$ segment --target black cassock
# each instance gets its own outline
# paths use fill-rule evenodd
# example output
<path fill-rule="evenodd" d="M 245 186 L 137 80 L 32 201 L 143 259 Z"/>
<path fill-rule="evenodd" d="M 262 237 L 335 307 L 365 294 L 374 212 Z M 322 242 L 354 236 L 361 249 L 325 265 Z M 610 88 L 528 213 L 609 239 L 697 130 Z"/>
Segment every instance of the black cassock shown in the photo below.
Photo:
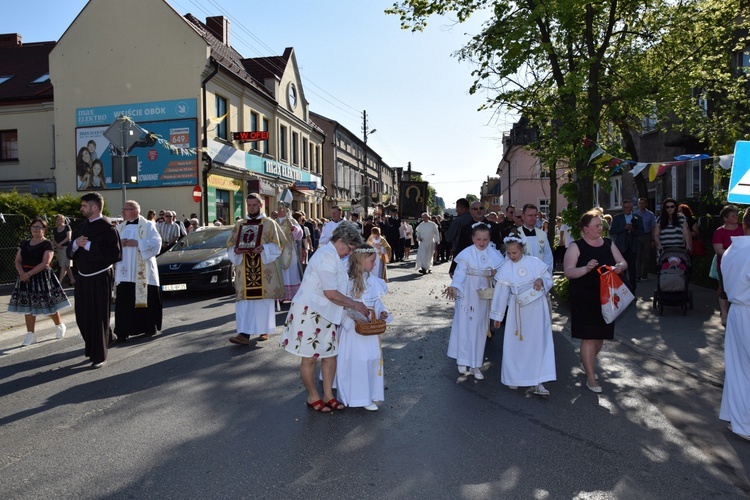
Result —
<path fill-rule="evenodd" d="M 68 246 L 68 251 L 78 273 L 75 294 L 75 309 L 76 321 L 85 343 L 85 356 L 90 358 L 93 363 L 100 363 L 106 360 L 108 345 L 116 340 L 110 325 L 110 315 L 112 303 L 112 294 L 114 279 L 114 270 L 112 266 L 122 258 L 121 245 L 119 235 L 108 218 L 103 217 L 92 222 L 86 221 L 79 225 L 73 235 L 73 241 L 80 236 L 86 236 L 91 244 L 89 250 L 78 248 L 74 253 L 72 244 Z"/>

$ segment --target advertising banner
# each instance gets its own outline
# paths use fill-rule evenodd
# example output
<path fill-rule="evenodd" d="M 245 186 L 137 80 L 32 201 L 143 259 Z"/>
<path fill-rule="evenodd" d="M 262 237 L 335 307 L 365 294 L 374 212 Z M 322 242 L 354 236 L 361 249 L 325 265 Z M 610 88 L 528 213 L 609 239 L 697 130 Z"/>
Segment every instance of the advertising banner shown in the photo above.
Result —
<path fill-rule="evenodd" d="M 85 108 L 79 108 L 76 112 L 76 183 L 78 191 L 113 189 L 121 189 L 121 184 L 112 182 L 112 156 L 120 153 L 103 134 L 121 116 L 126 116 L 136 124 L 135 132 L 141 135 L 127 154 L 138 157 L 138 182 L 127 187 L 134 188 L 194 185 L 198 183 L 198 155 L 193 152 L 186 154 L 183 150 L 197 147 L 196 99 L 179 100 Z M 165 142 L 177 149 L 164 146 Z"/>

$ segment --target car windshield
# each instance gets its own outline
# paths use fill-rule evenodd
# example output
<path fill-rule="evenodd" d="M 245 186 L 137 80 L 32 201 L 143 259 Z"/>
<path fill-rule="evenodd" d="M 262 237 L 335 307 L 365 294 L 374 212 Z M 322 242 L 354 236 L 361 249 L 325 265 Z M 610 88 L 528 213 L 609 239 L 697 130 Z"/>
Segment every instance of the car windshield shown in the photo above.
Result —
<path fill-rule="evenodd" d="M 192 232 L 180 240 L 170 251 L 174 251 L 195 250 L 217 248 L 225 248 L 229 237 L 231 233 L 232 227 L 220 230 L 201 230 Z"/>

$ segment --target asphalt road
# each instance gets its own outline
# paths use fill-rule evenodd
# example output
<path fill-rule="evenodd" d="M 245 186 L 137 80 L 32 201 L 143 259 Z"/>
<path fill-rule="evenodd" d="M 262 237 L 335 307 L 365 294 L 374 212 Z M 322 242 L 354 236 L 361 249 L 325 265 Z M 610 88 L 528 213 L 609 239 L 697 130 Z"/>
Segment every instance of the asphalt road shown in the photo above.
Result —
<path fill-rule="evenodd" d="M 235 332 L 233 298 L 216 294 L 176 294 L 166 298 L 164 331 L 152 339 L 134 339 L 110 350 L 110 361 L 102 370 L 91 370 L 82 355 L 83 344 L 73 322 L 63 340 L 45 340 L 24 349 L 15 348 L 17 332 L 6 332 L 0 340 L 0 484 L 3 498 L 309 498 L 475 498 L 745 498 L 750 492 L 746 473 L 750 443 L 726 439 L 725 425 L 717 419 L 720 388 L 691 378 L 616 342 L 607 343 L 599 358 L 606 391 L 598 396 L 585 389 L 575 345 L 562 330 L 555 333 L 558 381 L 545 384 L 552 394 L 547 400 L 500 385 L 501 333 L 488 342 L 484 381 L 459 375 L 446 352 L 453 308 L 439 293 L 447 282 L 447 264 L 436 267 L 432 275 L 421 276 L 408 263 L 392 268 L 387 302 L 397 320 L 383 336 L 387 400 L 378 413 L 353 408 L 338 414 L 318 414 L 305 407 L 305 393 L 298 376 L 298 360 L 278 348 L 274 338 L 246 349 L 227 342 Z"/>

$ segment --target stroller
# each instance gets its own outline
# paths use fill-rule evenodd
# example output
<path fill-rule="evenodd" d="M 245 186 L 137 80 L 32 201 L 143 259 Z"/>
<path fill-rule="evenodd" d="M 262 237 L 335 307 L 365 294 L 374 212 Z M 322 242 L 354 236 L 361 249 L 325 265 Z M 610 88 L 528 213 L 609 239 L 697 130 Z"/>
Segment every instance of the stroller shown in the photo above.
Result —
<path fill-rule="evenodd" d="M 693 295 L 689 288 L 689 283 L 691 268 L 690 256 L 684 248 L 676 247 L 669 247 L 663 249 L 657 260 L 657 286 L 653 296 L 653 307 L 659 309 L 659 314 L 663 316 L 664 305 L 681 306 L 683 311 L 683 316 L 687 314 L 688 308 L 693 310 Z"/>

